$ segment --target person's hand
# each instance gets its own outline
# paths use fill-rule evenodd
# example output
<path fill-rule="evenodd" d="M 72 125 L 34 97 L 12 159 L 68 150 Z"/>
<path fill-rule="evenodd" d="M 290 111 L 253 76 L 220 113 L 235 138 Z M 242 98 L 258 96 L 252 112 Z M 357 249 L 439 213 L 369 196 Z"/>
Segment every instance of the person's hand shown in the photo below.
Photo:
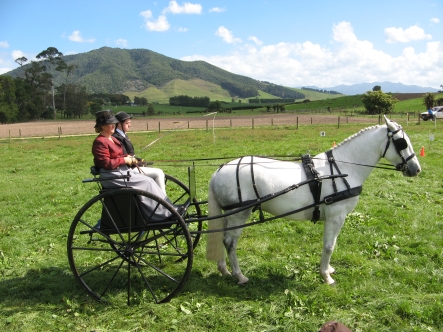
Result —
<path fill-rule="evenodd" d="M 131 166 L 132 165 L 137 163 L 137 159 L 131 156 L 127 156 L 125 157 L 124 158 L 125 164 L 127 164 Z"/>

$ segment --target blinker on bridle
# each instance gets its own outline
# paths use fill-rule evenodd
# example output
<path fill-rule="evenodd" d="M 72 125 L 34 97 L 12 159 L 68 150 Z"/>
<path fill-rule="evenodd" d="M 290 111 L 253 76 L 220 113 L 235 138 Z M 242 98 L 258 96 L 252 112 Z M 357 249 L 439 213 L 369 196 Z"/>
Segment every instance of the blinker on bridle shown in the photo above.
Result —
<path fill-rule="evenodd" d="M 407 148 L 408 144 L 405 138 L 404 137 L 405 134 L 400 125 L 400 128 L 395 131 L 391 131 L 388 126 L 388 131 L 387 135 L 388 139 L 383 155 L 381 156 L 384 157 L 390 145 L 391 141 L 392 141 L 396 151 L 402 160 L 401 164 L 396 165 L 396 170 L 404 172 L 408 171 L 409 167 L 408 168 L 407 162 L 411 159 L 415 157 L 415 153 L 413 153 L 409 156 L 406 159 L 402 156 L 401 151 Z M 394 135 L 401 131 L 403 136 L 403 137 L 396 139 L 394 139 Z"/>

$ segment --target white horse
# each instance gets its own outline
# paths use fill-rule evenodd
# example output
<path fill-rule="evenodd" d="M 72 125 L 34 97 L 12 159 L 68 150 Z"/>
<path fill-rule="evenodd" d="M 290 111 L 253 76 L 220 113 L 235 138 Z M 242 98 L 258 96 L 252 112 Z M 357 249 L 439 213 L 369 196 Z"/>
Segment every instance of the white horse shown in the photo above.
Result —
<path fill-rule="evenodd" d="M 369 127 L 348 138 L 328 152 L 333 154 L 320 153 L 311 159 L 317 174 L 313 181 L 263 202 L 260 209 L 276 216 L 287 214 L 284 218 L 292 220 L 324 220 L 323 250 L 320 265 L 320 273 L 326 284 L 334 284 L 334 280 L 331 276 L 335 271 L 330 262 L 337 238 L 347 215 L 352 212 L 358 202 L 362 184 L 367 179 L 374 167 L 383 157 L 392 163 L 405 176 L 416 176 L 421 171 L 419 162 L 408 137 L 404 132 L 401 126 L 385 117 L 385 125 Z M 241 285 L 250 280 L 241 273 L 236 254 L 236 248 L 245 223 L 252 211 L 252 207 L 245 210 L 241 208 L 259 198 L 268 197 L 275 193 L 283 191 L 295 184 L 299 184 L 309 180 L 309 175 L 302 162 L 284 161 L 248 156 L 227 163 L 214 173 L 210 181 L 208 199 L 208 217 L 222 215 L 225 210 L 224 217 L 209 219 L 209 232 L 207 239 L 206 256 L 208 260 L 216 261 L 218 269 L 223 276 L 232 275 L 227 269 L 223 243 L 229 258 L 233 275 Z M 316 186 L 322 183 L 321 192 L 314 193 L 309 189 L 312 182 Z M 331 179 L 330 175 L 339 173 L 348 177 Z M 240 212 L 229 215 L 236 208 Z M 233 228 L 229 230 L 222 229 Z"/>

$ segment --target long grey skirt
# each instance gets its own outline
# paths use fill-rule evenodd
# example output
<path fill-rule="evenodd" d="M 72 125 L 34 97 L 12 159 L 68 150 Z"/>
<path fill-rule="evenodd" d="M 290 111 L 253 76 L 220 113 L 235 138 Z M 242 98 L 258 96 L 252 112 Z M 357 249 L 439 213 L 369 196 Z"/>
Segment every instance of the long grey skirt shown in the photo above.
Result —
<path fill-rule="evenodd" d="M 101 181 L 104 189 L 125 188 L 129 187 L 145 191 L 157 196 L 172 204 L 163 191 L 151 177 L 134 171 L 126 165 L 123 165 L 113 170 L 100 169 L 100 178 L 105 179 L 109 178 L 109 180 Z M 144 196 L 139 196 L 141 200 L 142 205 L 141 207 L 143 216 L 149 216 L 155 208 L 155 219 L 162 220 L 171 216 L 171 212 L 162 205 L 158 206 L 157 202 Z M 124 175 L 128 174 L 129 171 L 130 177 L 129 182 L 125 179 L 112 179 L 112 177 Z"/>

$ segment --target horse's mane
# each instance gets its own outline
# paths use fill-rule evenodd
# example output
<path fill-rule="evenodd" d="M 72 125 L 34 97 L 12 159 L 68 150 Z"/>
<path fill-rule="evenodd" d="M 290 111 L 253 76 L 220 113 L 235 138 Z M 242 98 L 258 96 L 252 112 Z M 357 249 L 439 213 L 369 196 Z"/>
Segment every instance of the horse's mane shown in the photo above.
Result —
<path fill-rule="evenodd" d="M 362 129 L 358 132 L 350 136 L 343 141 L 337 145 L 337 147 L 341 146 L 349 142 L 355 138 L 361 135 L 365 132 L 381 127 L 380 125 L 376 125 Z"/>

